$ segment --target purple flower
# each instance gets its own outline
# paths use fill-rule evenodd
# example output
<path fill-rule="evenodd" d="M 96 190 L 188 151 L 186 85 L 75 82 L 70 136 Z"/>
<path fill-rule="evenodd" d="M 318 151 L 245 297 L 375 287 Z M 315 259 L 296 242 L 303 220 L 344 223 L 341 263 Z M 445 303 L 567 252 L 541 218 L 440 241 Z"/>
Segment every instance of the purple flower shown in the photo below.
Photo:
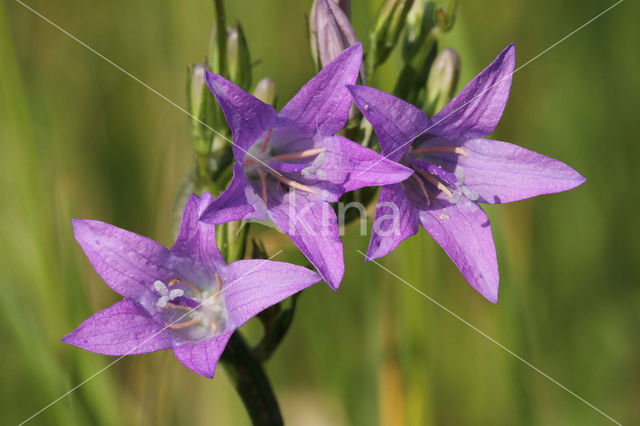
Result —
<path fill-rule="evenodd" d="M 170 251 L 152 240 L 99 221 L 73 220 L 75 236 L 97 272 L 111 288 L 126 298 L 86 319 L 76 330 L 64 337 L 62 341 L 93 352 L 110 355 L 124 355 L 145 353 L 165 349 L 173 349 L 175 355 L 185 366 L 200 374 L 210 378 L 214 375 L 216 364 L 233 332 L 262 310 L 321 280 L 318 274 L 300 266 L 266 260 L 240 260 L 226 265 L 216 244 L 214 226 L 199 222 L 199 216 L 212 199 L 207 193 L 201 197 L 192 195 L 184 210 L 179 236 Z"/>
<path fill-rule="evenodd" d="M 219 102 L 233 133 L 233 150 L 236 161 L 233 177 L 227 189 L 204 212 L 202 220 L 213 225 L 243 219 L 263 220 L 268 217 L 284 232 L 288 235 L 333 288 L 337 289 L 344 273 L 343 247 L 340 240 L 336 215 L 328 202 L 336 202 L 342 194 L 362 187 L 389 184 L 405 180 L 412 171 L 342 136 L 335 135 L 346 123 L 352 102 L 346 85 L 355 83 L 361 63 L 362 45 L 358 44 L 346 50 L 304 86 L 292 100 L 277 114 L 274 109 L 216 74 L 207 73 L 207 83 Z"/>
<path fill-rule="evenodd" d="M 498 204 L 511 202 L 539 195 L 569 190 L 585 182 L 583 177 L 564 163 L 508 143 L 481 138 L 493 132 L 501 117 L 508 98 L 515 61 L 515 48 L 512 44 L 499 54 L 495 61 L 477 76 L 447 105 L 431 120 L 417 108 L 399 99 L 369 87 L 350 86 L 355 102 L 373 126 L 380 141 L 382 154 L 415 170 L 414 174 L 404 182 L 385 186 L 381 189 L 368 256 L 374 259 L 386 255 L 405 239 L 415 234 L 420 224 L 447 253 L 470 284 L 491 302 L 497 303 L 499 277 L 496 256 L 489 219 L 478 203 Z"/>

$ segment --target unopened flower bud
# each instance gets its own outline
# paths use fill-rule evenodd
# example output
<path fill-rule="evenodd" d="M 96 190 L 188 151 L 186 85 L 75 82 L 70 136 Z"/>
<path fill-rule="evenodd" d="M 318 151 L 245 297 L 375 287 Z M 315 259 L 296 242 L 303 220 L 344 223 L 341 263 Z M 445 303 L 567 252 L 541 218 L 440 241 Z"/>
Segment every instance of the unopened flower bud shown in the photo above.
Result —
<path fill-rule="evenodd" d="M 413 4 L 413 0 L 386 0 L 379 11 L 371 36 L 371 44 L 373 56 L 371 66 L 374 67 L 383 63 L 388 57 L 392 50 L 395 46 L 404 27 L 407 15 Z"/>
<path fill-rule="evenodd" d="M 406 18 L 406 29 L 404 34 L 403 55 L 405 62 L 409 62 L 421 48 L 424 48 L 426 40 L 434 25 L 435 0 L 415 0 Z"/>
<path fill-rule="evenodd" d="M 312 49 L 318 68 L 322 68 L 332 61 L 343 51 L 349 47 L 357 43 L 358 39 L 348 17 L 335 0 L 316 0 L 313 5 L 310 17 L 310 26 Z"/>
<path fill-rule="evenodd" d="M 441 110 L 453 97 L 458 81 L 461 64 L 459 54 L 453 49 L 447 48 L 438 53 L 431 67 L 426 87 L 427 89 L 427 95 L 424 108 L 427 114 L 431 116 Z"/>
<path fill-rule="evenodd" d="M 253 93 L 254 96 L 263 102 L 275 106 L 276 98 L 276 90 L 275 83 L 272 79 L 267 77 L 259 81 L 254 90 Z"/>
<path fill-rule="evenodd" d="M 219 0 L 214 0 L 214 6 L 215 18 L 213 22 L 211 33 L 209 56 L 209 62 L 210 70 L 215 73 L 228 78 L 227 67 L 227 56 L 226 52 L 227 48 L 227 33 L 226 20 L 223 1 Z"/>
<path fill-rule="evenodd" d="M 331 62 L 343 51 L 349 47 L 357 43 L 358 39 L 352 26 L 347 16 L 334 0 L 318 0 L 316 6 L 316 11 L 315 15 L 317 32 L 320 61 L 322 68 Z"/>
<path fill-rule="evenodd" d="M 187 101 L 188 110 L 191 116 L 191 127 L 192 137 L 196 151 L 206 153 L 210 147 L 212 138 L 212 129 L 215 124 L 215 101 L 214 97 L 209 90 L 205 82 L 205 76 L 206 66 L 201 64 L 195 64 L 188 74 Z"/>
<path fill-rule="evenodd" d="M 247 43 L 244 33 L 240 24 L 235 25 L 228 30 L 227 41 L 227 59 L 230 80 L 245 90 L 251 86 L 252 72 L 252 66 Z"/>
<path fill-rule="evenodd" d="M 349 0 L 337 0 L 337 3 L 340 7 L 346 16 L 349 18 L 351 17 L 351 1 Z"/>
<path fill-rule="evenodd" d="M 449 32 L 453 27 L 455 20 L 457 9 L 458 0 L 444 0 L 442 5 L 436 8 L 434 14 L 434 21 L 438 27 L 441 33 Z"/>

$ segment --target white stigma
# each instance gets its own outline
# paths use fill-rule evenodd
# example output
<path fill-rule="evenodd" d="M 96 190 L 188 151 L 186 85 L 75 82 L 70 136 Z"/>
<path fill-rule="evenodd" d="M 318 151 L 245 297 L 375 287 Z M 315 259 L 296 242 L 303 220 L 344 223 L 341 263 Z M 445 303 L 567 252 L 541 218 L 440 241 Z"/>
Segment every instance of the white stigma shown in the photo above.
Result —
<path fill-rule="evenodd" d="M 184 291 L 181 289 L 174 289 L 170 291 L 166 285 L 160 280 L 156 280 L 154 283 L 154 287 L 160 296 L 156 303 L 159 308 L 164 308 L 168 302 L 173 300 L 183 295 Z"/>

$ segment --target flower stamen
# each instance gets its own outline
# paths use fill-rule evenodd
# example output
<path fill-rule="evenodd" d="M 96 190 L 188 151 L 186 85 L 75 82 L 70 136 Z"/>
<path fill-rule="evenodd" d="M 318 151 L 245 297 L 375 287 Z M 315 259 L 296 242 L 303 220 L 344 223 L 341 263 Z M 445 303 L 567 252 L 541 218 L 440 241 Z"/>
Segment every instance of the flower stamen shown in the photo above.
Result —
<path fill-rule="evenodd" d="M 273 128 L 272 128 L 268 130 L 266 134 L 262 145 L 260 151 L 262 153 L 266 152 L 268 142 L 269 142 L 271 135 L 273 131 Z"/>
<path fill-rule="evenodd" d="M 441 182 L 427 172 L 421 169 L 417 168 L 415 169 L 430 183 L 436 186 L 438 189 L 449 197 L 452 197 L 452 192 Z"/>
<path fill-rule="evenodd" d="M 216 283 L 217 285 L 215 294 L 212 297 L 213 300 L 217 299 L 217 298 L 221 292 L 223 287 L 223 281 L 220 275 L 216 273 L 215 275 Z"/>
<path fill-rule="evenodd" d="M 438 152 L 452 153 L 466 157 L 470 154 L 464 149 L 460 147 L 448 146 L 436 146 L 434 147 L 427 147 L 416 149 L 413 153 L 417 154 L 440 153 Z"/>
<path fill-rule="evenodd" d="M 174 278 L 169 281 L 168 286 L 169 287 L 170 287 L 176 284 L 183 284 L 189 287 L 193 290 L 195 294 L 199 296 L 201 294 L 199 290 L 194 285 L 187 281 L 181 279 L 175 278 Z"/>
<path fill-rule="evenodd" d="M 273 159 L 277 161 L 285 161 L 301 159 L 313 156 L 321 153 L 326 151 L 326 147 L 319 147 L 321 148 L 316 148 L 304 150 L 299 152 L 291 153 L 287 153 L 274 156 Z"/>
<path fill-rule="evenodd" d="M 270 173 L 271 175 L 281 182 L 291 187 L 296 189 L 314 194 L 316 194 L 317 190 L 313 188 L 293 180 L 287 178 L 283 176 L 272 173 Z"/>
<path fill-rule="evenodd" d="M 198 324 L 201 320 L 197 318 L 194 318 L 190 320 L 182 323 L 175 323 L 167 324 L 166 327 L 173 330 L 178 330 L 190 327 L 191 326 Z"/>
<path fill-rule="evenodd" d="M 430 198 L 422 180 L 415 174 L 413 174 L 410 176 L 416 180 L 427 203 L 427 205 L 430 205 Z"/>
<path fill-rule="evenodd" d="M 168 302 L 162 307 L 164 308 L 168 308 L 184 310 L 184 311 L 191 312 L 192 310 L 192 309 L 186 306 L 178 305 Z"/>
<path fill-rule="evenodd" d="M 262 197 L 266 207 L 267 204 L 267 190 L 266 177 L 265 172 L 261 169 L 259 169 L 258 172 L 260 179 L 261 183 Z"/>

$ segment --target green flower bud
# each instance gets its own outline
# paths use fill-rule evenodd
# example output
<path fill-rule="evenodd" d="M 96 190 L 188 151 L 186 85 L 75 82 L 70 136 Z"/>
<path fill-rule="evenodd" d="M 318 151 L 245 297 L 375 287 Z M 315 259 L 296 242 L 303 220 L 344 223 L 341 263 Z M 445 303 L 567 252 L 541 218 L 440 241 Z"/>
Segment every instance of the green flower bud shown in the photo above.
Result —
<path fill-rule="evenodd" d="M 434 21 L 438 28 L 441 33 L 445 33 L 451 30 L 454 24 L 457 10 L 457 6 L 458 4 L 457 0 L 441 0 L 442 5 L 437 7 L 434 12 Z"/>
<path fill-rule="evenodd" d="M 309 37 L 310 47 L 312 58 L 316 71 L 320 71 L 320 59 L 319 52 L 317 35 L 316 12 L 317 4 L 317 0 L 313 1 L 308 18 L 307 24 Z"/>
<path fill-rule="evenodd" d="M 227 56 L 226 52 L 227 46 L 227 38 L 226 21 L 223 0 L 214 0 L 215 18 L 212 28 L 210 43 L 209 64 L 210 68 L 213 72 L 223 76 L 224 77 L 228 77 L 227 70 Z"/>
<path fill-rule="evenodd" d="M 406 28 L 404 36 L 403 49 L 403 57 L 406 62 L 410 62 L 420 49 L 424 47 L 426 40 L 434 26 L 435 0 L 415 0 L 406 18 Z"/>
<path fill-rule="evenodd" d="M 275 83 L 272 79 L 267 77 L 259 81 L 254 90 L 253 94 L 255 97 L 268 104 L 275 106 L 276 102 L 276 90 Z"/>
<path fill-rule="evenodd" d="M 386 60 L 395 46 L 404 27 L 407 15 L 413 4 L 413 0 L 386 0 L 379 10 L 371 35 L 371 46 L 369 70 L 371 71 Z"/>
<path fill-rule="evenodd" d="M 227 63 L 230 80 L 246 91 L 251 86 L 252 72 L 252 66 L 247 43 L 244 33 L 240 24 L 229 29 L 227 35 Z"/>
<path fill-rule="evenodd" d="M 424 107 L 426 114 L 431 116 L 439 111 L 453 98 L 459 78 L 461 64 L 459 54 L 453 49 L 447 48 L 438 53 L 431 67 L 426 86 L 427 95 Z"/>
<path fill-rule="evenodd" d="M 187 79 L 187 104 L 188 110 L 191 115 L 190 123 L 192 138 L 196 152 L 200 154 L 206 155 L 210 152 L 213 135 L 212 129 L 216 123 L 216 102 L 214 97 L 208 88 L 205 82 L 205 76 L 206 66 L 201 64 L 195 64 L 189 71 Z"/>

